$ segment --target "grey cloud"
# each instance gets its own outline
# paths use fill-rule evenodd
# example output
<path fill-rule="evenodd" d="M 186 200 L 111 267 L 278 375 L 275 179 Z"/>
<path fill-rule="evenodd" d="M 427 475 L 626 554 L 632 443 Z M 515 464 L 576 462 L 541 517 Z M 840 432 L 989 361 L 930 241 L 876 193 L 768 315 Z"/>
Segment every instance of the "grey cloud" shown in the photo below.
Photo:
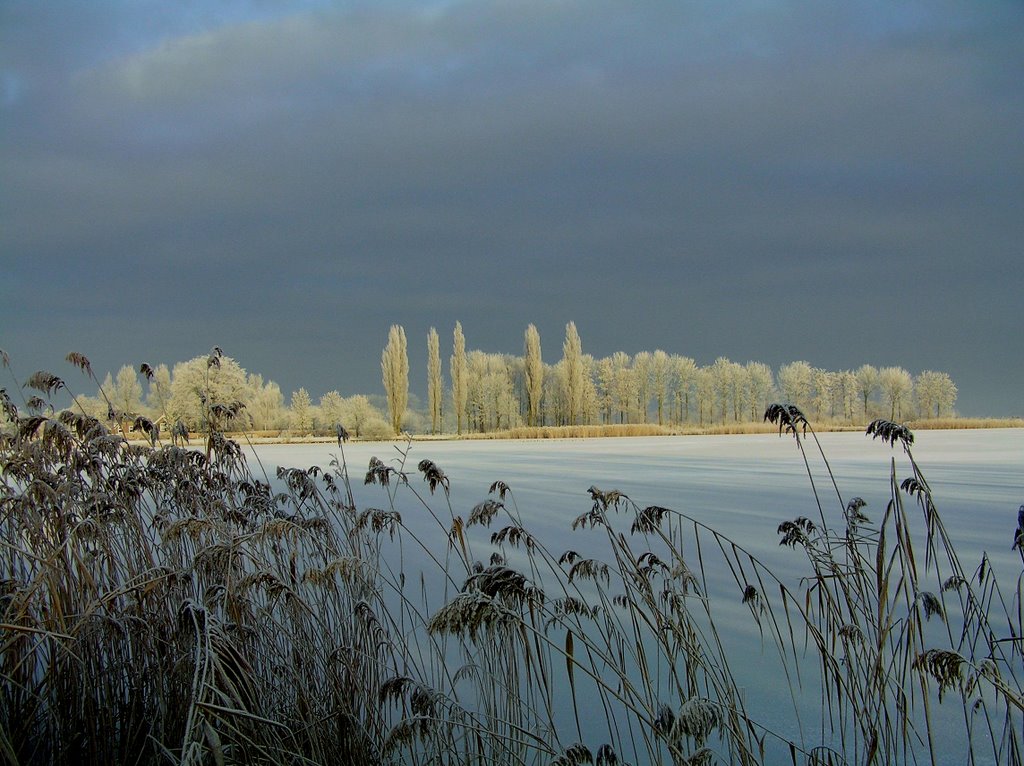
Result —
<path fill-rule="evenodd" d="M 43 64 L 24 43 L 0 65 L 32 82 L 5 111 L 0 133 L 0 236 L 17 312 L 92 317 L 106 328 L 147 318 L 160 348 L 179 309 L 225 330 L 237 356 L 272 361 L 270 348 L 294 333 L 293 357 L 335 331 L 360 343 L 344 351 L 346 372 L 363 369 L 360 386 L 375 387 L 379 349 L 391 321 L 405 322 L 411 338 L 462 319 L 472 346 L 516 351 L 526 322 L 538 322 L 552 355 L 565 322 L 573 318 L 594 353 L 658 346 L 695 355 L 848 365 L 890 354 L 942 369 L 947 343 L 960 349 L 948 366 L 963 394 L 1012 406 L 1004 388 L 973 373 L 982 355 L 996 377 L 1011 378 L 1015 362 L 990 362 L 990 348 L 1014 343 L 1012 293 L 1022 287 L 1017 244 L 1024 233 L 1024 90 L 1013 73 L 1023 69 L 1022 12 L 1014 4 L 848 3 L 717 4 L 578 2 L 459 2 L 423 7 L 399 3 L 270 11 L 271 4 L 235 4 L 228 17 L 177 20 L 159 32 L 117 41 L 115 17 L 84 13 L 86 30 L 110 44 L 100 52 L 52 18 L 42 20 L 64 62 Z M 282 387 L 332 388 L 329 370 L 311 370 L 311 380 L 281 380 Z M 25 292 L 38 278 L 40 256 L 47 263 L 46 291 Z M 160 297 L 124 306 L 121 295 Z M 25 30 L 44 52 L 48 35 Z M 8 29 L 29 23 L 6 15 Z"/>

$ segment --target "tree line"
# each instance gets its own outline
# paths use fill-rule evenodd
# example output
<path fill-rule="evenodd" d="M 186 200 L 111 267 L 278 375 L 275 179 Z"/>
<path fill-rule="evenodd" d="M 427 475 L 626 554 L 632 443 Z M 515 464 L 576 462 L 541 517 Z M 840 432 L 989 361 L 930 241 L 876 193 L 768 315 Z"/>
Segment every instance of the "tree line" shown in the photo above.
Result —
<path fill-rule="evenodd" d="M 498 431 L 523 426 L 654 424 L 668 427 L 758 421 L 771 401 L 793 402 L 818 422 L 862 423 L 879 416 L 894 420 L 953 416 L 958 389 L 946 372 L 924 371 L 914 375 L 902 368 L 863 364 L 854 369 L 832 371 L 798 360 L 773 369 L 763 362 L 738 363 L 722 356 L 704 367 L 690 357 L 658 349 L 631 354 L 621 351 L 600 359 L 586 353 L 574 322 L 568 322 L 557 362 L 544 361 L 540 333 L 532 323 L 525 329 L 522 355 L 468 349 L 462 325 L 456 321 L 447 365 L 443 364 L 440 337 L 435 327 L 427 333 L 426 402 L 409 395 L 408 341 L 403 327 L 392 325 L 380 359 L 384 397 L 361 394 L 345 396 L 333 389 L 314 401 L 304 387 L 292 392 L 287 402 L 278 384 L 243 369 L 234 359 L 221 355 L 200 356 L 186 362 L 147 368 L 145 376 L 128 365 L 106 377 L 96 397 L 79 397 L 79 406 L 95 416 L 144 414 L 154 420 L 202 431 L 207 425 L 215 404 L 237 421 L 229 426 L 263 431 L 330 432 L 338 423 L 356 437 L 385 438 L 401 432 L 437 434 Z"/>
<path fill-rule="evenodd" d="M 656 349 L 631 355 L 621 351 L 600 359 L 585 353 L 575 323 L 567 324 L 558 362 L 543 362 L 540 334 L 532 323 L 526 328 L 522 355 L 467 351 L 461 323 L 455 324 L 450 362 L 450 386 L 447 397 L 438 370 L 437 332 L 433 327 L 428 335 L 428 401 L 447 404 L 453 410 L 447 418 L 435 406 L 429 426 L 432 432 L 496 431 L 520 426 L 658 423 L 663 426 L 699 425 L 760 420 L 768 404 L 779 399 L 795 404 L 817 419 L 855 423 L 883 415 L 891 419 L 953 416 L 957 390 L 948 373 L 927 371 L 914 376 L 901 367 L 876 367 L 866 363 L 853 370 L 829 371 L 800 360 L 781 366 L 776 373 L 764 362 L 737 363 L 721 356 L 708 366 L 700 366 L 693 358 Z M 398 347 L 389 342 L 383 356 L 398 353 Z"/>

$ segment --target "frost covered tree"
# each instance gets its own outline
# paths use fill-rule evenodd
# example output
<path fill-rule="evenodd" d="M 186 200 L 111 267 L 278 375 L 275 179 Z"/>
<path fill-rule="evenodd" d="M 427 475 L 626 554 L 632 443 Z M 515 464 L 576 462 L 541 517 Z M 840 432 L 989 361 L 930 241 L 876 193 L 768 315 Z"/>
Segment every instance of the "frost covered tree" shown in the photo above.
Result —
<path fill-rule="evenodd" d="M 524 364 L 525 386 L 527 397 L 527 426 L 537 426 L 541 409 L 541 401 L 543 393 L 544 365 L 542 359 L 541 342 L 538 329 L 531 323 L 525 331 L 524 344 Z"/>
<path fill-rule="evenodd" d="M 313 418 L 311 398 L 305 387 L 301 387 L 291 395 L 291 401 L 289 409 L 292 427 L 301 433 L 307 433 L 311 431 L 313 427 Z"/>
<path fill-rule="evenodd" d="M 580 423 L 585 424 L 592 424 L 598 420 L 600 412 L 600 401 L 598 391 L 594 381 L 597 362 L 591 354 L 584 354 L 582 358 L 583 373 L 583 387 L 581 405 L 582 409 Z"/>
<path fill-rule="evenodd" d="M 124 364 L 118 371 L 114 379 L 108 372 L 101 387 L 102 394 L 113 408 L 118 418 L 131 420 L 135 416 L 141 414 L 142 408 L 142 387 L 138 379 L 137 373 L 133 367 Z"/>
<path fill-rule="evenodd" d="M 542 419 L 546 422 L 557 426 L 566 425 L 568 421 L 567 409 L 564 360 L 560 360 L 552 365 L 545 365 L 545 370 L 543 382 L 544 392 L 542 399 L 543 412 Z"/>
<path fill-rule="evenodd" d="M 647 351 L 640 351 L 633 357 L 633 373 L 635 381 L 636 405 L 637 422 L 646 423 L 648 419 L 648 412 L 651 395 L 653 358 L 651 353 Z"/>
<path fill-rule="evenodd" d="M 620 424 L 626 422 L 633 402 L 636 398 L 636 379 L 633 372 L 630 356 L 624 352 L 618 351 L 611 356 L 612 394 L 614 406 L 618 413 L 618 420 Z"/>
<path fill-rule="evenodd" d="M 709 369 L 712 379 L 712 384 L 715 398 L 717 402 L 719 414 L 722 422 L 726 422 L 730 411 L 733 413 L 733 420 L 737 420 L 741 406 L 740 397 L 742 389 L 742 367 L 725 357 L 719 357 Z"/>
<path fill-rule="evenodd" d="M 180 420 L 192 430 L 207 430 L 212 425 L 217 428 L 228 427 L 238 424 L 233 422 L 243 417 L 243 408 L 248 408 L 250 391 L 244 369 L 233 359 L 218 353 L 213 353 L 175 364 L 172 374 L 171 395 L 168 410 L 172 421 Z"/>
<path fill-rule="evenodd" d="M 343 411 L 343 425 L 357 438 L 363 435 L 370 424 L 377 420 L 384 421 L 383 416 L 371 403 L 365 395 L 357 394 L 345 399 L 345 405 Z"/>
<path fill-rule="evenodd" d="M 771 368 L 767 364 L 750 361 L 745 366 L 745 379 L 747 387 L 747 399 L 749 407 L 751 421 L 756 421 L 760 419 L 774 397 L 774 382 Z"/>
<path fill-rule="evenodd" d="M 690 402 L 690 395 L 694 387 L 698 368 L 695 360 L 689 357 L 677 355 L 672 355 L 670 359 L 672 370 L 672 378 L 673 394 L 675 399 L 676 421 L 682 423 L 689 420 Z"/>
<path fill-rule="evenodd" d="M 283 393 L 277 383 L 273 381 L 264 381 L 262 375 L 253 373 L 247 377 L 248 397 L 247 411 L 251 419 L 253 428 L 257 430 L 271 430 L 286 427 L 288 420 L 288 413 L 285 407 Z"/>
<path fill-rule="evenodd" d="M 741 413 L 745 412 L 749 390 L 746 378 L 746 368 L 741 364 L 729 361 L 727 379 L 733 420 L 738 422 L 741 418 Z"/>
<path fill-rule="evenodd" d="M 913 386 L 913 380 L 909 372 L 900 367 L 887 367 L 879 369 L 879 386 L 886 401 L 890 406 L 890 420 L 894 420 L 898 416 L 902 418 L 902 405 L 910 396 Z"/>
<path fill-rule="evenodd" d="M 585 370 L 583 362 L 582 343 L 574 322 L 570 321 L 566 327 L 566 334 L 563 346 L 563 359 L 565 367 L 565 378 L 568 425 L 575 425 L 580 421 L 583 411 Z"/>
<path fill-rule="evenodd" d="M 867 421 L 869 409 L 869 400 L 879 389 L 880 382 L 878 369 L 869 364 L 864 364 L 854 373 L 856 380 L 856 384 L 857 390 L 863 404 L 863 416 Z"/>
<path fill-rule="evenodd" d="M 836 374 L 828 370 L 815 368 L 812 374 L 814 392 L 813 403 L 816 419 L 820 419 L 825 415 L 834 416 L 837 384 Z"/>
<path fill-rule="evenodd" d="M 511 357 L 474 350 L 467 355 L 467 410 L 468 420 L 474 430 L 482 432 L 512 427 L 519 424 L 519 403 L 515 395 L 511 371 Z"/>
<path fill-rule="evenodd" d="M 398 325 L 392 325 L 389 331 L 388 341 L 382 353 L 381 370 L 391 425 L 395 434 L 400 433 L 403 415 L 408 403 L 409 367 L 406 336 L 403 328 Z"/>
<path fill-rule="evenodd" d="M 611 357 L 605 357 L 596 361 L 594 366 L 597 389 L 598 412 L 602 423 L 608 424 L 612 422 L 612 415 L 614 403 L 614 370 Z"/>
<path fill-rule="evenodd" d="M 664 425 L 664 412 L 671 369 L 669 355 L 661 349 L 657 349 L 652 353 L 651 366 L 651 381 L 657 408 L 658 426 Z"/>
<path fill-rule="evenodd" d="M 855 373 L 849 370 L 844 370 L 836 374 L 836 397 L 841 409 L 841 413 L 846 421 L 852 423 L 859 395 L 857 385 L 857 381 Z"/>
<path fill-rule="evenodd" d="M 453 351 L 450 361 L 450 372 L 453 407 L 455 414 L 458 434 L 462 434 L 467 404 L 467 365 L 465 345 L 465 339 L 461 323 L 457 321 L 453 333 Z"/>
<path fill-rule="evenodd" d="M 337 425 L 345 425 L 345 403 L 344 399 L 337 390 L 331 390 L 324 394 L 320 399 L 318 406 L 321 426 L 332 428 Z"/>
<path fill-rule="evenodd" d="M 430 425 L 431 433 L 439 433 L 441 429 L 442 415 L 443 385 L 439 341 L 439 337 L 435 328 L 431 327 L 428 333 L 428 408 L 430 415 Z"/>
<path fill-rule="evenodd" d="M 148 388 L 146 398 L 146 404 L 155 419 L 161 416 L 168 417 L 168 409 L 171 393 L 171 372 L 166 364 L 160 364 L 152 370 L 152 374 L 148 380 Z"/>
<path fill-rule="evenodd" d="M 918 375 L 914 384 L 914 391 L 918 404 L 920 416 L 925 418 L 940 417 L 945 413 L 951 413 L 958 393 L 957 388 L 947 373 L 931 371 L 924 371 Z"/>
<path fill-rule="evenodd" d="M 812 403 L 813 379 L 814 372 L 812 366 L 805 361 L 797 361 L 780 367 L 778 373 L 778 383 L 784 399 L 790 403 L 794 404 L 803 409 L 807 409 Z"/>
<path fill-rule="evenodd" d="M 705 412 L 707 412 L 709 422 L 713 421 L 715 396 L 715 377 L 709 368 L 701 367 L 696 370 L 694 383 L 697 407 L 699 415 L 699 424 L 703 426 L 705 422 Z"/>

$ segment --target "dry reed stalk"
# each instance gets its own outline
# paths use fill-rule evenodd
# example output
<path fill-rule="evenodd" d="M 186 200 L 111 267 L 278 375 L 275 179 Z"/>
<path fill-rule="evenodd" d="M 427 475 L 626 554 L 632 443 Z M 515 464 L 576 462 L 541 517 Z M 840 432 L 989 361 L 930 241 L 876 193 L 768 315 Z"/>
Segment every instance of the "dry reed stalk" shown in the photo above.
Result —
<path fill-rule="evenodd" d="M 94 419 L 71 413 L 48 415 L 42 400 L 25 415 L 3 394 L 8 427 L 0 434 L 0 673 L 0 753 L 16 763 L 119 763 L 133 761 L 308 763 L 616 763 L 624 759 L 653 763 L 768 763 L 790 753 L 794 761 L 878 763 L 937 757 L 932 742 L 944 705 L 960 705 L 970 754 L 1003 762 L 1021 762 L 1022 580 L 1005 593 L 984 563 L 972 573 L 963 569 L 913 452 L 913 434 L 906 426 L 878 420 L 867 431 L 893 449 L 889 504 L 874 523 L 855 497 L 846 503 L 810 423 L 795 407 L 770 407 L 763 427 L 795 438 L 812 488 L 813 513 L 780 524 L 781 542 L 805 558 L 807 578 L 794 582 L 693 516 L 661 506 L 641 507 L 621 492 L 590 487 L 591 505 L 572 524 L 590 554 L 552 552 L 525 524 L 511 487 L 499 480 L 465 518 L 451 505 L 450 478 L 431 460 L 418 461 L 424 484 L 410 481 L 408 441 L 391 463 L 372 461 L 365 479 L 380 486 L 383 508 L 356 509 L 343 455 L 332 471 L 281 469 L 276 490 L 251 474 L 239 446 L 218 430 L 231 413 L 211 413 L 203 451 L 171 445 L 131 445 Z M 813 727 L 766 727 L 748 710 L 732 645 L 730 609 L 749 619 L 797 709 L 801 686 L 817 687 L 823 716 Z M 436 542 L 414 536 L 402 517 L 426 511 L 440 529 Z M 407 554 L 417 548 L 441 591 L 441 604 Z M 66 386 L 57 376 L 37 372 L 31 383 L 46 397 Z M 90 376 L 89 360 L 76 356 L 69 361 Z M 479 562 L 473 549 L 490 551 L 489 566 Z"/>

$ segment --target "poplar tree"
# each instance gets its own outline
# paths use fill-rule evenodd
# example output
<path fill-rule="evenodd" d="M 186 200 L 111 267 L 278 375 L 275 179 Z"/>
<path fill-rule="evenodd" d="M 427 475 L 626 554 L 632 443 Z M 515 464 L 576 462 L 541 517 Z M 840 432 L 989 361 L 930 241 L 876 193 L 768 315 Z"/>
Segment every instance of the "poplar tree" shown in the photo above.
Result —
<path fill-rule="evenodd" d="M 430 412 L 431 426 L 432 433 L 437 433 L 441 430 L 443 386 L 438 334 L 435 328 L 431 327 L 428 334 L 428 408 Z"/>
<path fill-rule="evenodd" d="M 576 425 L 583 409 L 584 381 L 584 370 L 581 340 L 574 323 L 570 321 L 566 327 L 566 336 L 563 346 L 563 360 L 565 364 L 565 376 L 567 412 L 569 425 Z"/>
<path fill-rule="evenodd" d="M 461 323 L 457 321 L 455 325 L 453 336 L 453 353 L 450 359 L 450 371 L 453 405 L 455 411 L 457 427 L 457 433 L 461 435 L 465 416 L 468 390 L 467 383 L 467 368 L 464 336 Z"/>
<path fill-rule="evenodd" d="M 406 336 L 403 328 L 398 325 L 392 325 L 389 331 L 388 342 L 382 354 L 382 379 L 385 390 L 391 425 L 395 434 L 400 433 L 402 420 L 408 401 L 408 378 L 409 368 Z"/>
<path fill-rule="evenodd" d="M 527 426 L 537 426 L 543 390 L 544 364 L 542 360 L 541 345 L 539 333 L 535 325 L 530 324 L 525 332 L 524 352 L 526 388 L 528 400 L 527 415 Z"/>

